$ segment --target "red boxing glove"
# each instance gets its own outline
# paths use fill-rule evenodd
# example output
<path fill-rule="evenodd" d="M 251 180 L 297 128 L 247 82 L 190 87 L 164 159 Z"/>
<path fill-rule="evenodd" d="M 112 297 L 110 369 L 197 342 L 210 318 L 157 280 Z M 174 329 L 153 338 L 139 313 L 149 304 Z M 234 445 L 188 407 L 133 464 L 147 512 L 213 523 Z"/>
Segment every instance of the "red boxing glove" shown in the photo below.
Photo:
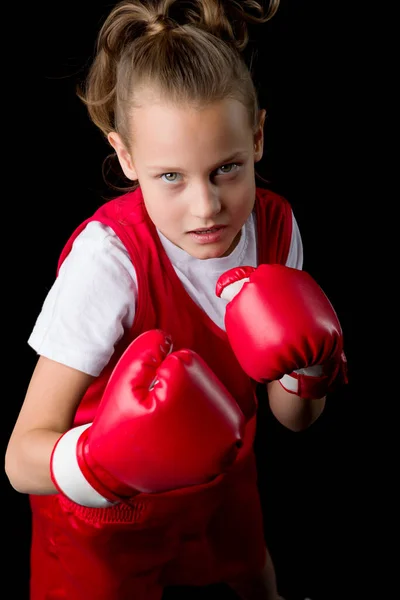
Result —
<path fill-rule="evenodd" d="M 216 295 L 229 301 L 226 308 L 225 325 L 229 340 L 239 362 L 246 373 L 259 383 L 278 380 L 286 390 L 307 399 L 316 399 L 325 396 L 340 379 L 343 383 L 347 382 L 346 359 L 343 350 L 343 334 L 337 315 L 325 293 L 307 272 L 277 264 L 262 264 L 258 268 L 244 267 L 230 269 L 217 280 Z"/>
<path fill-rule="evenodd" d="M 131 497 L 140 492 L 159 492 L 208 482 L 227 469 L 235 460 L 241 446 L 245 427 L 245 419 L 240 407 L 201 357 L 191 350 L 183 349 L 172 353 L 172 343 L 168 336 L 160 330 L 150 330 L 135 339 L 121 357 L 110 377 L 93 423 L 74 428 L 64 434 L 56 444 L 51 457 L 52 478 L 58 490 L 80 505 L 95 507 L 106 507 L 126 497 Z"/>

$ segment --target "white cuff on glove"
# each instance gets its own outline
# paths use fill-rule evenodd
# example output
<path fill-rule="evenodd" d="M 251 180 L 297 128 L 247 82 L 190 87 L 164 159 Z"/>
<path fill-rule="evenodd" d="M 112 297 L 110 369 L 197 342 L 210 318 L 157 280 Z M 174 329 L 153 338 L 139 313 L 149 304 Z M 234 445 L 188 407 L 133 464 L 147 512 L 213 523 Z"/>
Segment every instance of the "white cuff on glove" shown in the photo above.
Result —
<path fill-rule="evenodd" d="M 279 381 L 279 382 L 285 390 L 291 393 L 298 394 L 298 379 L 290 374 L 285 374 Z M 299 375 L 305 375 L 311 377 L 319 377 L 323 375 L 323 370 L 321 365 L 317 365 L 309 367 L 296 370 L 293 372 Z"/>
<path fill-rule="evenodd" d="M 76 453 L 76 449 L 79 438 L 83 431 L 92 425 L 89 423 L 73 428 L 60 437 L 54 448 L 51 459 L 51 471 L 52 479 L 58 490 L 74 502 L 83 506 L 95 508 L 106 508 L 114 505 L 99 494 L 88 482 L 84 476 L 79 466 Z"/>

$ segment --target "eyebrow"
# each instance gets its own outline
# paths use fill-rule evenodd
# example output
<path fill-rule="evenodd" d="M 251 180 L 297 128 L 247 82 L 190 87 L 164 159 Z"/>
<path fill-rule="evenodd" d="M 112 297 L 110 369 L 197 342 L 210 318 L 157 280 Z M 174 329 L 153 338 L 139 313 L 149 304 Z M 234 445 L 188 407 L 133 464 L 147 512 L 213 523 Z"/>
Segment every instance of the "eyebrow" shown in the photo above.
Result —
<path fill-rule="evenodd" d="M 208 170 L 213 171 L 218 167 L 223 165 L 228 164 L 236 159 L 241 158 L 247 155 L 248 151 L 246 150 L 237 150 L 227 157 L 213 166 Z M 182 172 L 185 170 L 179 167 L 165 166 L 150 165 L 148 168 L 149 171 L 169 173 L 176 172 Z"/>

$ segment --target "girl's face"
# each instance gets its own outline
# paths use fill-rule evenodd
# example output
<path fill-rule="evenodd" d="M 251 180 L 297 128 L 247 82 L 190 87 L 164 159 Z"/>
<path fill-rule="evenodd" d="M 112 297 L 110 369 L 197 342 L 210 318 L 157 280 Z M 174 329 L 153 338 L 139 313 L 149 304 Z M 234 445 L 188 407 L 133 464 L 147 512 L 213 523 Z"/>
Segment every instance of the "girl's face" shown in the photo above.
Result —
<path fill-rule="evenodd" d="M 161 102 L 154 102 L 154 98 L 144 101 L 133 111 L 131 154 L 124 146 L 119 135 L 115 133 L 109 134 L 109 141 L 116 151 L 125 175 L 130 179 L 139 181 L 148 214 L 159 231 L 169 240 L 195 258 L 204 259 L 226 256 L 234 249 L 240 238 L 240 231 L 252 210 L 255 202 L 255 182 L 254 163 L 261 159 L 263 148 L 263 130 L 265 111 L 260 111 L 258 131 L 253 135 L 245 107 L 238 101 L 231 99 L 222 100 L 202 109 L 178 106 Z"/>

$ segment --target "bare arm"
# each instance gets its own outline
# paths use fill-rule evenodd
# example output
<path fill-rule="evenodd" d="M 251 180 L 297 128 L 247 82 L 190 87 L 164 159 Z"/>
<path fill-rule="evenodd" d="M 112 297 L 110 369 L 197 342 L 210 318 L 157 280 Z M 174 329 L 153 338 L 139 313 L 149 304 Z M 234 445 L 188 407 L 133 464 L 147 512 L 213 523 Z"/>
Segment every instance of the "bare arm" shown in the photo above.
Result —
<path fill-rule="evenodd" d="M 287 392 L 278 381 L 273 381 L 267 385 L 270 407 L 273 414 L 280 423 L 292 431 L 301 431 L 307 428 L 319 418 L 325 408 L 326 397 L 314 400 L 306 400 L 295 394 Z"/>
<path fill-rule="evenodd" d="M 12 486 L 21 493 L 34 494 L 51 494 L 57 491 L 51 480 L 50 473 L 50 457 L 55 444 L 61 434 L 71 428 L 76 409 L 88 386 L 94 378 L 86 374 L 46 358 L 40 357 L 32 376 L 23 404 L 9 441 L 5 459 L 5 470 Z"/>

